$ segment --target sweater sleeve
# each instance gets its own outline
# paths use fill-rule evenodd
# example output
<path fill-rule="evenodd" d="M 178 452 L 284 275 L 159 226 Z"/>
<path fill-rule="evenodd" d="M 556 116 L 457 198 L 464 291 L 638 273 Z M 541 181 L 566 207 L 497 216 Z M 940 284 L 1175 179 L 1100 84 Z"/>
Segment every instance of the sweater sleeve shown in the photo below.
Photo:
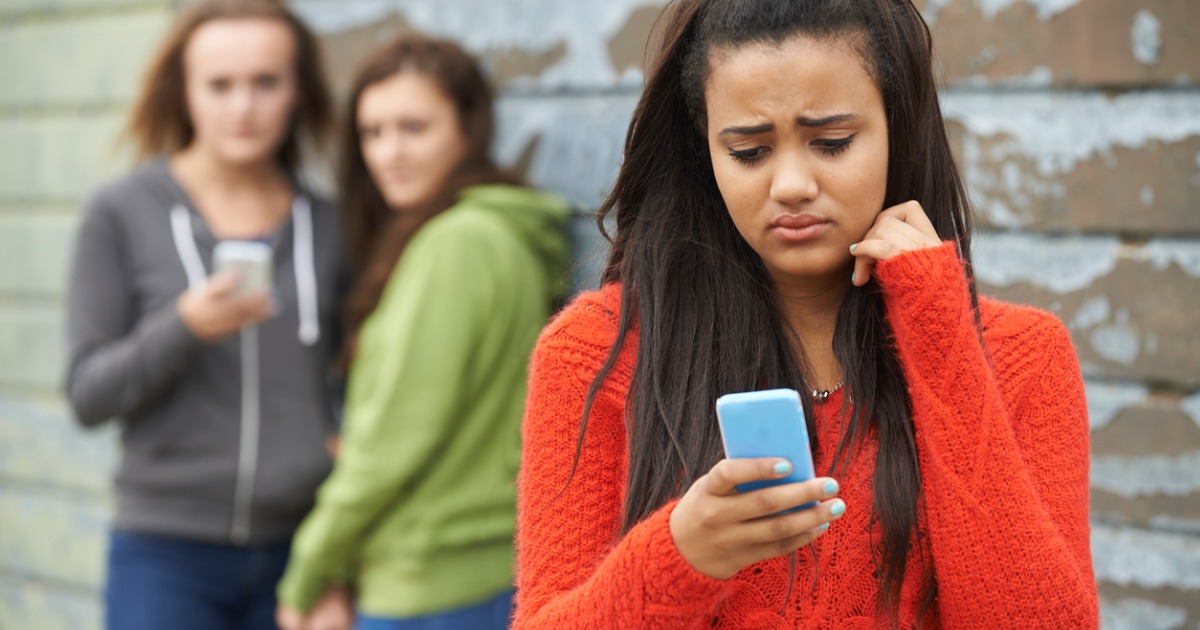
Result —
<path fill-rule="evenodd" d="M 125 261 L 131 244 L 126 241 L 115 216 L 97 195 L 89 204 L 75 243 L 68 288 L 68 325 L 69 363 L 66 386 L 68 398 L 77 417 L 84 426 L 94 426 L 116 416 L 124 416 L 160 397 L 184 370 L 191 355 L 203 343 L 186 328 L 173 301 L 136 321 L 134 289 L 131 285 L 132 274 Z"/>
<path fill-rule="evenodd" d="M 945 627 L 1097 627 L 1098 605 L 1090 555 L 1088 511 L 1089 433 L 1082 379 L 1068 333 L 1054 317 L 1027 309 L 1011 309 L 1024 320 L 1006 324 L 1012 336 L 1003 348 L 985 348 L 971 308 L 966 280 L 953 242 L 903 254 L 879 264 L 878 272 L 895 341 L 911 394 L 926 519 L 938 587 L 938 605 Z"/>
<path fill-rule="evenodd" d="M 713 614 L 726 591 L 725 583 L 696 572 L 676 550 L 667 523 L 675 503 L 667 504 L 616 541 L 622 509 L 625 462 L 624 394 L 606 383 L 592 408 L 578 462 L 574 461 L 581 415 L 588 386 L 607 354 L 607 348 L 579 339 L 563 321 L 580 310 L 573 306 L 544 332 L 532 357 L 528 399 L 523 430 L 524 442 L 518 489 L 516 628 L 645 628 L 674 627 Z"/>
<path fill-rule="evenodd" d="M 495 290 L 489 267 L 486 240 L 431 222 L 415 235 L 395 269 L 380 302 L 363 326 L 349 379 L 341 448 L 333 471 L 319 490 L 316 505 L 305 519 L 294 538 L 288 567 L 278 589 L 280 601 L 303 611 L 308 610 L 329 585 L 349 583 L 355 569 L 361 541 L 390 505 L 405 495 L 454 434 L 463 395 L 459 386 L 469 365 Z"/>

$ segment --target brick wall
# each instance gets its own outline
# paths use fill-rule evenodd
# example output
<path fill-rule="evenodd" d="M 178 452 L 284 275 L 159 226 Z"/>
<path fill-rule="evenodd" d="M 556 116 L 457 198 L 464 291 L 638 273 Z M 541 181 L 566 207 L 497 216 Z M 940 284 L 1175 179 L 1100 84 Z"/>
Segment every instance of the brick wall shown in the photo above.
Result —
<path fill-rule="evenodd" d="M 1200 331 L 1195 323 L 1200 312 L 1200 36 L 1200 3 L 1188 0 L 919 0 L 933 31 L 948 123 L 980 221 L 975 263 L 984 293 L 1052 310 L 1070 326 L 1087 381 L 1093 443 L 1092 493 L 1093 549 L 1105 629 L 1200 628 Z M 324 35 L 337 82 L 344 87 L 362 50 L 407 28 L 458 38 L 483 57 L 501 87 L 498 153 L 503 161 L 521 166 L 533 182 L 569 195 L 582 210 L 575 225 L 582 251 L 576 281 L 592 287 L 604 248 L 587 211 L 596 207 L 615 175 L 628 119 L 639 91 L 645 42 L 661 0 L 620 0 L 566 4 L 552 0 L 414 0 L 330 2 L 301 0 L 294 3 Z"/>
<path fill-rule="evenodd" d="M 109 500 L 108 479 L 114 460 L 113 430 L 84 433 L 74 423 L 58 391 L 64 363 L 63 290 L 71 240 L 82 197 L 95 184 L 120 171 L 128 163 L 113 151 L 113 139 L 147 54 L 170 18 L 170 2 L 121 0 L 0 0 L 0 628 L 7 630 L 99 628 L 100 612 L 98 594 L 102 579 Z"/>
<path fill-rule="evenodd" d="M 1093 436 L 1093 549 L 1106 629 L 1200 628 L 1200 338 L 1193 323 L 1200 308 L 1200 27 L 1200 3 L 1188 0 L 927 0 L 922 3 L 941 62 L 945 111 L 981 223 L 976 267 L 984 292 L 1053 310 L 1070 326 L 1085 371 Z M 62 368 L 62 282 L 80 198 L 97 182 L 122 170 L 127 163 L 111 152 L 111 140 L 145 59 L 175 3 L 168 0 L 0 0 L 0 433 L 0 629 L 98 628 L 108 481 L 114 458 L 112 430 L 88 434 L 73 426 L 57 390 Z M 519 166 L 533 182 L 568 195 L 581 210 L 574 227 L 579 249 L 576 283 L 592 287 L 604 250 L 587 212 L 596 207 L 615 175 L 626 125 L 640 87 L 644 43 L 661 0 L 562 3 L 549 0 L 293 0 L 325 40 L 335 85 L 343 91 L 356 62 L 373 45 L 408 27 L 457 38 L 482 57 L 501 87 L 497 153 L 502 162 Z"/>

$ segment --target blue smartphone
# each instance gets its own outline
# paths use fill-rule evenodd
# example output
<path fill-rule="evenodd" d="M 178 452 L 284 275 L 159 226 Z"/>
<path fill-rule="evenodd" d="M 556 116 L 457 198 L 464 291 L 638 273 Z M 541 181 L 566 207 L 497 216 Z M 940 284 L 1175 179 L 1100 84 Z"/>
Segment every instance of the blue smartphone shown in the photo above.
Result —
<path fill-rule="evenodd" d="M 807 481 L 815 477 L 808 435 L 799 393 L 791 388 L 728 394 L 718 397 L 716 407 L 726 458 L 784 457 L 792 464 L 792 472 L 786 477 L 738 484 L 737 489 L 744 492 L 781 484 Z M 813 502 L 786 511 L 805 509 L 817 505 Z"/>

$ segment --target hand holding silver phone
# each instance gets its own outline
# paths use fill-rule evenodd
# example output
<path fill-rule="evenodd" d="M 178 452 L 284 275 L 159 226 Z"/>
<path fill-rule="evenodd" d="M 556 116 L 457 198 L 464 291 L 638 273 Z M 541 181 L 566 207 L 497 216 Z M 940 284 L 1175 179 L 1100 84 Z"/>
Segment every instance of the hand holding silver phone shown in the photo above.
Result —
<path fill-rule="evenodd" d="M 239 291 L 252 291 L 261 290 L 269 292 L 273 284 L 271 257 L 272 252 L 270 246 L 258 241 L 228 240 L 217 243 L 213 251 L 214 272 L 235 271 L 240 278 Z"/>

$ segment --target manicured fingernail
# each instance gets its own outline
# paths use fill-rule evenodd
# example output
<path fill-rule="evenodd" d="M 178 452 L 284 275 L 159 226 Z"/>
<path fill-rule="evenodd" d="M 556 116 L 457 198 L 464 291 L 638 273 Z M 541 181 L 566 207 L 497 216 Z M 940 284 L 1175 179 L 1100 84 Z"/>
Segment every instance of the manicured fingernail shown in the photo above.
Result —
<path fill-rule="evenodd" d="M 790 463 L 786 461 L 780 461 L 775 465 L 774 469 L 777 475 L 785 475 L 789 473 L 791 469 Z"/>
<path fill-rule="evenodd" d="M 827 530 L 831 524 L 828 522 L 821 524 L 818 529 L 824 531 L 822 530 Z"/>
<path fill-rule="evenodd" d="M 829 480 L 824 483 L 823 489 L 826 495 L 832 495 L 836 493 L 838 489 L 838 485 L 836 481 Z"/>
<path fill-rule="evenodd" d="M 835 500 L 831 507 L 830 511 L 833 516 L 838 516 L 842 515 L 845 511 L 845 503 L 839 499 Z"/>
<path fill-rule="evenodd" d="M 857 244 L 851 244 L 849 247 L 849 251 L 852 252 L 854 251 L 857 246 Z"/>
<path fill-rule="evenodd" d="M 856 273 L 852 273 L 851 279 L 852 283 L 854 283 L 856 278 Z"/>

